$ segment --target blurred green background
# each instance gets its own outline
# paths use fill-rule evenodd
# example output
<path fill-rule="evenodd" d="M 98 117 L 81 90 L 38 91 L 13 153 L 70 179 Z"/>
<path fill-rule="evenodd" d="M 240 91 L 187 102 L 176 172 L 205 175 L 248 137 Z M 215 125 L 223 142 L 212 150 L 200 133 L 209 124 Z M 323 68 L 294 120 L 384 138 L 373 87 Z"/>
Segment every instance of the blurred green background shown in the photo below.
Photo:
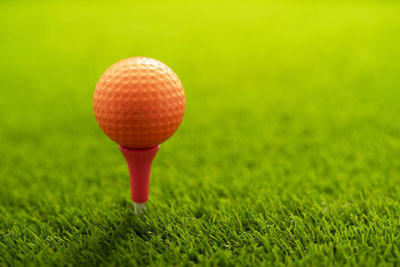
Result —
<path fill-rule="evenodd" d="M 190 264 L 245 265 L 358 265 L 399 264 L 400 154 L 400 3 L 396 1 L 95 1 L 4 1 L 0 1 L 0 265 L 29 264 L 87 264 L 186 265 Z M 135 218 L 130 200 L 128 170 L 116 144 L 112 143 L 97 126 L 92 109 L 92 96 L 97 80 L 109 66 L 120 59 L 133 56 L 153 57 L 169 65 L 179 76 L 186 90 L 187 109 L 183 123 L 177 133 L 161 147 L 153 166 L 150 199 L 146 216 Z"/>

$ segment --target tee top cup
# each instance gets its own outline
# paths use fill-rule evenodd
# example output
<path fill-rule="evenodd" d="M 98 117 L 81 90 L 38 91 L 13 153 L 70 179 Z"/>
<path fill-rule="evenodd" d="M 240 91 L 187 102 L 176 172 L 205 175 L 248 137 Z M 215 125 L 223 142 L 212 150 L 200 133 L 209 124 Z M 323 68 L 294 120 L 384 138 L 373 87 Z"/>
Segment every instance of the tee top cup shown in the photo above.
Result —
<path fill-rule="evenodd" d="M 179 78 L 168 66 L 155 59 L 143 57 L 134 57 L 121 60 L 108 68 L 100 78 L 95 89 L 93 103 L 95 117 L 100 127 L 107 136 L 118 144 L 128 164 L 131 178 L 132 199 L 135 203 L 144 204 L 148 199 L 150 170 L 152 161 L 158 150 L 159 146 L 176 132 L 183 118 L 185 110 L 185 93 Z M 139 208 L 144 206 L 139 204 Z"/>

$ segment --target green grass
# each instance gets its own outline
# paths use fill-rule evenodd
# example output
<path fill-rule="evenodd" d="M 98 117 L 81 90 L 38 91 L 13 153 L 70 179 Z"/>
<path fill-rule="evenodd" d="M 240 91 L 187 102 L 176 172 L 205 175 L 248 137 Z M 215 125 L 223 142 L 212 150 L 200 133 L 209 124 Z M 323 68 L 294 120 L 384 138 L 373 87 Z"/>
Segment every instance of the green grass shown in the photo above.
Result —
<path fill-rule="evenodd" d="M 168 3 L 164 1 L 68 1 L 62 2 L 0 1 L 0 265 L 148 265 L 286 265 L 291 266 L 400 265 L 400 3 L 393 1 L 245 1 L 241 2 L 187 1 Z M 169 65 L 181 78 L 187 94 L 187 111 L 179 131 L 162 146 L 153 164 L 150 199 L 146 215 L 135 217 L 130 199 L 128 170 L 119 149 L 98 128 L 92 110 L 92 96 L 95 85 L 102 72 L 117 60 L 138 55 L 157 58 Z"/>

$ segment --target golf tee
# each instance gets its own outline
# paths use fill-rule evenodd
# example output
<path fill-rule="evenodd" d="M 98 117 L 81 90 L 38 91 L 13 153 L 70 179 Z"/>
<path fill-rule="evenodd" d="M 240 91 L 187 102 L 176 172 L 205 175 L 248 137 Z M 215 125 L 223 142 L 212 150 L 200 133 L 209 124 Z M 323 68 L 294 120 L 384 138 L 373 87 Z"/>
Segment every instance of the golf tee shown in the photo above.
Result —
<path fill-rule="evenodd" d="M 136 215 L 138 215 L 142 214 L 145 208 L 145 203 L 134 203 L 134 210 Z"/>
<path fill-rule="evenodd" d="M 158 151 L 160 146 L 150 148 L 142 149 L 137 149 L 127 148 L 119 145 L 119 147 L 128 165 L 130 176 L 131 194 L 132 200 L 135 204 L 135 211 L 141 212 L 144 208 L 145 204 L 148 200 L 149 194 L 150 176 L 151 166 L 154 158 Z"/>

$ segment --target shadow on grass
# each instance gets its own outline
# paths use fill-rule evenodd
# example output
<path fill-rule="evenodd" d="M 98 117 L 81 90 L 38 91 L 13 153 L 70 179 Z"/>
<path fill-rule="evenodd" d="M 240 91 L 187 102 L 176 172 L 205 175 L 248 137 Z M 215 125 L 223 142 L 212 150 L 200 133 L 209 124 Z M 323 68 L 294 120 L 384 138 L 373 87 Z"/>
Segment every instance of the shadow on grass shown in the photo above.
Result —
<path fill-rule="evenodd" d="M 95 265 L 112 262 L 116 264 L 149 264 L 151 254 L 148 250 L 150 240 L 152 239 L 154 222 L 147 217 L 145 213 L 139 216 L 134 214 L 134 210 L 133 203 L 124 200 L 118 205 L 113 206 L 109 211 L 109 215 L 105 219 L 88 226 L 88 231 L 82 233 L 81 241 L 79 242 L 79 246 L 75 248 L 71 260 L 71 264 L 84 264 Z"/>

